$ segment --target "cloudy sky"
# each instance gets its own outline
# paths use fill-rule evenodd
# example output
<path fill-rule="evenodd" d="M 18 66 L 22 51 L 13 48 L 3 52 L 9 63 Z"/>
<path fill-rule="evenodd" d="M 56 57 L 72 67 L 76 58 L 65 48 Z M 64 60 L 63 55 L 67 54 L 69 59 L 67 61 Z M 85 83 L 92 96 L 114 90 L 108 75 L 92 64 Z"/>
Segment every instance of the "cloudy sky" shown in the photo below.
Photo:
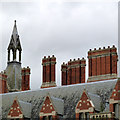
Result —
<path fill-rule="evenodd" d="M 0 50 L 1 64 L 0 71 L 4 70 L 7 65 L 7 48 L 10 41 L 11 34 L 13 29 L 14 21 L 16 18 L 17 22 L 17 26 L 20 37 L 22 48 L 23 49 L 22 54 L 22 67 L 30 66 L 31 70 L 31 89 L 39 89 L 41 85 L 42 81 L 42 66 L 41 64 L 43 56 L 55 55 L 57 59 L 56 70 L 56 80 L 58 87 L 61 83 L 61 65 L 63 62 L 67 62 L 71 59 L 75 59 L 85 57 L 83 58 L 87 59 L 87 54 L 88 50 L 105 46 L 106 47 L 114 45 L 118 46 L 118 35 L 117 31 L 118 27 L 118 5 L 117 1 L 111 0 L 104 0 L 107 2 L 103 2 L 103 0 L 96 2 L 90 0 L 84 2 L 81 0 L 74 1 L 70 0 L 60 0 L 62 1 L 54 0 L 42 0 L 33 2 L 27 2 L 23 0 L 22 2 L 17 2 L 11 2 L 0 2 L 0 26 L 2 26 L 0 29 L 1 33 L 0 34 L 1 37 L 0 41 L 1 45 Z M 86 81 L 88 77 L 87 69 L 88 65 L 87 62 L 86 73 Z"/>

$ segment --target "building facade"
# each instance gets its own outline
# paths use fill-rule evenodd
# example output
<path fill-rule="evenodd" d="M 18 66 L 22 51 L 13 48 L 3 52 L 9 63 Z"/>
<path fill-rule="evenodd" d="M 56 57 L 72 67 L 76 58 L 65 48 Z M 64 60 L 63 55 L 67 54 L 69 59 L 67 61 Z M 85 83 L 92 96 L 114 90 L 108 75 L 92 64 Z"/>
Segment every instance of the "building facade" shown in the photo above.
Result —
<path fill-rule="evenodd" d="M 39 90 L 34 91 L 30 90 L 30 67 L 22 68 L 21 65 L 21 53 L 22 49 L 19 36 L 17 31 L 16 20 L 14 24 L 13 30 L 8 48 L 8 61 L 6 69 L 0 73 L 0 103 L 2 103 L 0 114 L 1 119 L 13 119 L 17 120 L 18 119 L 22 120 L 27 119 L 31 119 L 50 120 L 54 119 L 58 120 L 63 119 L 77 119 L 81 120 L 86 119 L 84 120 L 102 119 L 100 120 L 106 119 L 115 120 L 120 119 L 120 78 L 117 77 L 117 64 L 118 58 L 117 49 L 114 45 L 111 47 L 105 48 L 105 47 L 88 51 L 88 58 L 89 74 L 87 82 L 85 77 L 86 75 L 86 59 L 84 58 L 80 59 L 80 58 L 68 61 L 68 63 L 63 63 L 61 66 L 61 79 L 62 85 L 58 87 L 56 84 L 55 76 L 56 76 L 55 70 L 56 68 L 56 57 L 53 55 L 52 57 L 48 56 L 48 57 L 44 56 L 42 60 L 43 72 L 43 77 L 42 84 Z M 13 57 L 11 61 L 11 56 L 11 51 Z M 17 51 L 20 54 L 17 57 Z"/>

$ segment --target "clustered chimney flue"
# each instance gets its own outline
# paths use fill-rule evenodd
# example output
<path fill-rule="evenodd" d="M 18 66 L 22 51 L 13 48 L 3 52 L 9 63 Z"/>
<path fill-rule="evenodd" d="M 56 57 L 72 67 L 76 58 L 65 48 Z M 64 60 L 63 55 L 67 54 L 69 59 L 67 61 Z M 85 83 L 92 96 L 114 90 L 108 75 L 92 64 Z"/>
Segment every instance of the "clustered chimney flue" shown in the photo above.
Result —
<path fill-rule="evenodd" d="M 6 83 L 7 77 L 7 76 L 5 72 L 1 72 L 0 75 L 0 94 L 5 93 L 9 92 L 8 91 L 7 86 L 7 81 Z"/>
<path fill-rule="evenodd" d="M 88 82 L 98 81 L 102 80 L 113 79 L 117 78 L 117 59 L 118 57 L 117 52 L 117 48 L 113 45 L 112 47 L 108 46 L 108 48 L 103 47 L 103 49 L 101 48 L 97 49 L 99 50 L 93 49 L 95 50 L 89 50 L 88 53 L 88 57 L 89 71 L 89 75 Z"/>
<path fill-rule="evenodd" d="M 62 85 L 68 85 L 81 83 L 85 83 L 85 71 L 86 61 L 83 57 L 80 61 L 79 57 L 78 60 L 75 60 L 75 58 L 72 62 L 71 58 L 66 65 L 64 62 L 61 66 L 62 76 Z"/>
<path fill-rule="evenodd" d="M 56 86 L 55 79 L 55 72 L 56 58 L 53 54 L 52 57 L 48 56 L 48 59 L 45 55 L 43 59 L 42 58 L 43 72 L 43 82 L 41 88 L 55 87 Z"/>
<path fill-rule="evenodd" d="M 22 91 L 29 90 L 30 90 L 30 69 L 27 65 L 27 68 L 23 67 L 25 68 L 22 68 Z"/>

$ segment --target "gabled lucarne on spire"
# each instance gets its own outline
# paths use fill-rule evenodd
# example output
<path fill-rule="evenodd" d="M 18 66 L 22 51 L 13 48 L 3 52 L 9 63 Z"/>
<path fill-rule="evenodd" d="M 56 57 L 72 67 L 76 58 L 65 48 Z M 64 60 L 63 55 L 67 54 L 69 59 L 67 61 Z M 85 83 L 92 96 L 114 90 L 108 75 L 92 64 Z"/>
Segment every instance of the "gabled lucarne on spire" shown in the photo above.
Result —
<path fill-rule="evenodd" d="M 22 50 L 19 37 L 16 24 L 16 19 L 15 21 L 12 34 L 11 37 L 10 43 L 8 47 L 8 62 L 10 62 L 10 50 L 12 50 L 13 56 L 13 61 L 16 61 L 16 54 L 18 49 L 19 53 L 19 62 L 21 62 L 21 52 Z"/>

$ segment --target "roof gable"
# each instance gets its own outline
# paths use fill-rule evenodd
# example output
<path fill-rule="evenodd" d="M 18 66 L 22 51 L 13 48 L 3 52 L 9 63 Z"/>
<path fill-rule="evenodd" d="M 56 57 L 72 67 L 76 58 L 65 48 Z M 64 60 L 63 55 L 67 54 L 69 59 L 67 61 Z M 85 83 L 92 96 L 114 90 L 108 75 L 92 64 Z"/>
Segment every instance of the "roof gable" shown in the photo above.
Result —
<path fill-rule="evenodd" d="M 115 88 L 114 88 L 112 93 L 110 99 L 119 100 L 120 100 L 120 79 L 118 79 L 117 84 L 116 82 Z"/>
<path fill-rule="evenodd" d="M 23 118 L 23 114 L 21 110 L 21 108 L 17 100 L 18 99 L 15 99 L 10 109 L 8 114 L 8 118 Z"/>
<path fill-rule="evenodd" d="M 51 101 L 49 96 L 47 96 L 44 102 L 40 111 L 40 113 L 47 114 L 49 114 L 55 112 L 55 109 L 52 102 Z"/>
<path fill-rule="evenodd" d="M 90 108 L 94 108 L 94 106 L 91 100 L 87 94 L 88 93 L 84 90 L 80 99 L 80 100 L 77 105 L 76 108 L 77 109 L 81 111 L 85 110 L 89 110 Z"/>

